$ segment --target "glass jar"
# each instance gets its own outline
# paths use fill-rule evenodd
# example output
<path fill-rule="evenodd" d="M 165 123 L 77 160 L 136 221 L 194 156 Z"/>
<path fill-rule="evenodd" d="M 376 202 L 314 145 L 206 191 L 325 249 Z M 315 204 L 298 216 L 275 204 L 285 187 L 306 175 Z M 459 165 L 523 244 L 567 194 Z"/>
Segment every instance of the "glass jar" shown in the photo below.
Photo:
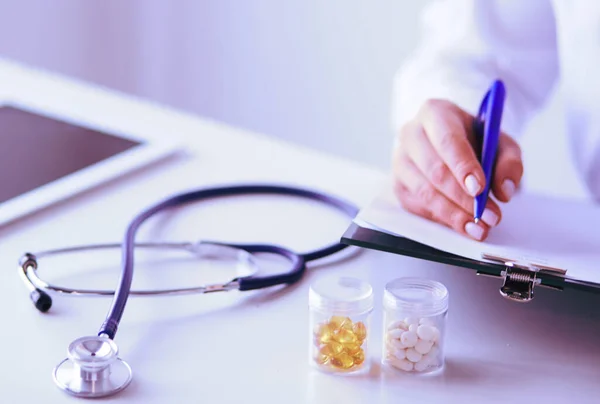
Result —
<path fill-rule="evenodd" d="M 447 316 L 449 295 L 446 287 L 437 281 L 411 277 L 393 280 L 386 285 L 383 298 L 384 318 L 382 364 L 402 372 L 429 374 L 442 370 L 444 366 L 444 340 Z"/>
<path fill-rule="evenodd" d="M 369 366 L 368 355 L 368 341 L 370 325 L 370 319 L 373 308 L 373 289 L 367 282 L 355 278 L 342 276 L 321 278 L 312 285 L 309 292 L 309 359 L 312 366 L 322 371 L 330 373 L 356 373 L 367 370 Z"/>

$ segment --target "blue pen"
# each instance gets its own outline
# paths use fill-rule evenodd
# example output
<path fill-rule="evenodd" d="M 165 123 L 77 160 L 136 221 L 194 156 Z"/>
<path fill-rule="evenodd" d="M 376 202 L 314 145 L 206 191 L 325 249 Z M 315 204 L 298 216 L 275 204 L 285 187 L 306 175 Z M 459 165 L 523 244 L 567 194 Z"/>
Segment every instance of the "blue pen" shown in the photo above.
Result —
<path fill-rule="evenodd" d="M 476 224 L 480 220 L 487 203 L 488 196 L 495 166 L 499 138 L 501 131 L 501 123 L 505 97 L 505 88 L 502 81 L 497 80 L 492 83 L 481 104 L 478 115 L 475 120 L 474 129 L 476 137 L 481 146 L 480 162 L 485 176 L 485 187 L 483 191 L 475 197 L 474 204 L 474 218 Z"/>

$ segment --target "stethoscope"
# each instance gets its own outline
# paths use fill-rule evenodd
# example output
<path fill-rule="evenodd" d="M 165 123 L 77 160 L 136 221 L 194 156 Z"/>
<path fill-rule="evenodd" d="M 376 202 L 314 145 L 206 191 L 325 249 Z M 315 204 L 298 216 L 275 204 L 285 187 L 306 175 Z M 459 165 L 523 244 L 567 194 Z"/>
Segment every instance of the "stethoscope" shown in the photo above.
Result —
<path fill-rule="evenodd" d="M 30 297 L 37 309 L 46 313 L 52 306 L 51 294 L 114 296 L 108 313 L 97 334 L 76 339 L 68 346 L 67 357 L 53 369 L 53 379 L 59 388 L 77 397 L 90 398 L 106 397 L 118 393 L 127 387 L 132 379 L 132 368 L 118 356 L 118 348 L 114 339 L 128 299 L 130 295 L 176 295 L 194 293 L 207 293 L 236 290 L 247 291 L 294 283 L 301 279 L 306 269 L 306 263 L 330 256 L 349 246 L 338 243 L 334 243 L 317 250 L 302 254 L 274 245 L 252 244 L 235 244 L 215 242 L 179 243 L 135 243 L 135 235 L 141 225 L 152 216 L 166 209 L 204 200 L 221 197 L 263 194 L 271 194 L 306 198 L 320 202 L 335 208 L 354 218 L 358 212 L 358 208 L 346 201 L 326 194 L 299 188 L 274 185 L 238 185 L 203 189 L 175 195 L 139 213 L 129 224 L 121 244 L 102 244 L 77 246 L 26 254 L 20 260 L 19 274 L 30 291 Z M 154 290 L 131 290 L 134 264 L 134 248 L 162 248 L 188 251 L 201 258 L 214 257 L 234 260 L 246 269 L 240 275 L 224 283 L 185 288 Z M 45 282 L 38 275 L 38 260 L 43 257 L 69 253 L 110 248 L 122 248 L 121 273 L 116 290 L 96 290 L 65 288 Z M 265 276 L 257 276 L 259 268 L 253 257 L 258 253 L 278 254 L 289 262 L 289 269 L 278 274 Z"/>

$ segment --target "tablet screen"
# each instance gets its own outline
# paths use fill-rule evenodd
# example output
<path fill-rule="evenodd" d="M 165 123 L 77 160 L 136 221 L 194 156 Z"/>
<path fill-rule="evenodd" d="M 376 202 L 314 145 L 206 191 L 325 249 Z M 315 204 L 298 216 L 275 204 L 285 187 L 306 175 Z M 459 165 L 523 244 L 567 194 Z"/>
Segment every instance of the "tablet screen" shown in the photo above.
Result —
<path fill-rule="evenodd" d="M 0 187 L 0 204 L 42 186 L 140 145 L 138 142 L 65 122 L 12 107 L 0 107 L 0 171 L 2 179 Z"/>

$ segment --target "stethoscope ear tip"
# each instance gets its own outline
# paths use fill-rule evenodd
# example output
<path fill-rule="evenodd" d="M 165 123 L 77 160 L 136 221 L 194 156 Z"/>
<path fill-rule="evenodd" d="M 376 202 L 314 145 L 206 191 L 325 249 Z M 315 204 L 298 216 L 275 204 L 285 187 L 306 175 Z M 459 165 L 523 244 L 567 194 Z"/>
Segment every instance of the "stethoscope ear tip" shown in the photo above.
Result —
<path fill-rule="evenodd" d="M 51 308 L 52 304 L 52 299 L 49 294 L 37 288 L 30 293 L 30 298 L 34 304 L 36 308 L 41 312 L 45 313 Z"/>

